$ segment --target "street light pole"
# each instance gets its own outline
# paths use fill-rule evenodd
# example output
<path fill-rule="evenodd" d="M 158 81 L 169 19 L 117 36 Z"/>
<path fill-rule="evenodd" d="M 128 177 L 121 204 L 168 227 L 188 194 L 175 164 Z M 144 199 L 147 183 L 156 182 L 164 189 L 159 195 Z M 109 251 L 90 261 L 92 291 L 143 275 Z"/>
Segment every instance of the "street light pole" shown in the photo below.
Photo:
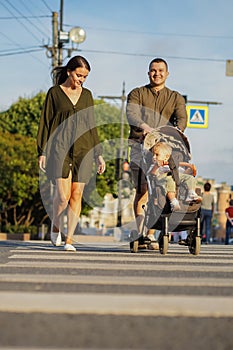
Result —
<path fill-rule="evenodd" d="M 123 157 L 124 137 L 124 114 L 126 97 L 125 94 L 125 82 L 123 82 L 123 86 L 121 99 L 122 103 L 121 108 L 121 122 L 120 141 L 119 161 L 120 168 L 119 166 L 119 171 L 121 175 L 122 173 L 122 161 Z M 118 205 L 117 228 L 122 226 L 122 176 L 120 177 L 119 186 Z"/>
<path fill-rule="evenodd" d="M 117 155 L 119 158 L 119 173 L 118 192 L 118 201 L 117 222 L 117 227 L 121 227 L 122 225 L 122 175 L 121 177 L 122 171 L 122 161 L 123 157 L 124 141 L 124 121 L 125 103 L 126 99 L 125 90 L 125 82 L 123 82 L 122 95 L 120 96 L 99 96 L 100 98 L 105 99 L 110 99 L 115 100 L 117 99 L 122 101 L 121 108 L 120 125 L 121 123 L 120 134 L 120 144 L 119 153 L 118 151 Z"/>

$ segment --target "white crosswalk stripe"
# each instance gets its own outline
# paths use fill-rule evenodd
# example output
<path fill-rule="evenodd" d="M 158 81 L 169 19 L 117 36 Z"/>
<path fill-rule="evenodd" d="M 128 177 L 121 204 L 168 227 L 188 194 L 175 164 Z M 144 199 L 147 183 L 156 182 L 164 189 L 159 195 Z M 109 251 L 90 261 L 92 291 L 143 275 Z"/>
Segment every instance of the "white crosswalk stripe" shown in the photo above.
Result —
<path fill-rule="evenodd" d="M 233 247 L 229 246 L 215 245 L 203 246 L 199 256 L 191 256 L 186 247 L 182 247 L 175 244 L 170 244 L 168 253 L 165 257 L 157 251 L 147 251 L 134 254 L 130 253 L 128 247 L 107 245 L 103 246 L 87 245 L 78 247 L 77 253 L 68 253 L 59 248 L 53 248 L 47 243 L 41 244 L 32 243 L 12 250 L 7 262 L 1 265 L 0 284 L 7 284 L 8 290 L 0 290 L 0 312 L 27 312 L 86 314 L 100 314 L 158 316 L 227 317 L 233 317 L 233 261 L 232 257 Z M 72 290 L 68 291 L 61 288 L 61 285 L 72 286 Z M 221 292 L 209 295 L 211 288 Z M 30 283 L 30 291 L 23 288 Z M 15 292 L 15 285 L 19 287 L 19 291 Z M 49 290 L 43 288 L 49 284 Z"/>
<path fill-rule="evenodd" d="M 202 246 L 200 255 L 196 256 L 190 254 L 187 247 L 170 244 L 167 255 L 162 255 L 157 251 L 141 251 L 134 254 L 129 251 L 129 244 L 91 243 L 77 244 L 77 253 L 64 252 L 63 247 L 54 247 L 48 242 L 10 242 L 6 244 L 7 249 L 0 256 L 0 349 L 11 350 L 27 349 L 32 350 L 48 349 L 123 350 L 133 349 L 188 350 L 224 350 L 233 348 L 232 332 L 233 304 L 233 246 L 215 245 Z"/>

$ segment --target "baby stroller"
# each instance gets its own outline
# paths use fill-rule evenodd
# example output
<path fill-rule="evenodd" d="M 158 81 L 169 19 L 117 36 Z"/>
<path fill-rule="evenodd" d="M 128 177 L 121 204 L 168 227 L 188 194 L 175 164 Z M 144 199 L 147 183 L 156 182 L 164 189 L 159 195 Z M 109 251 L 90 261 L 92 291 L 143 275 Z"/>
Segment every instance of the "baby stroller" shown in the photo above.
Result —
<path fill-rule="evenodd" d="M 188 189 L 186 184 L 180 182 L 178 167 L 181 167 L 192 176 L 196 176 L 196 169 L 194 165 L 190 163 L 191 158 L 189 142 L 184 134 L 174 126 L 162 126 L 147 134 L 141 145 L 142 157 L 141 169 L 146 175 L 148 186 L 148 202 L 144 209 L 145 213 L 144 219 L 139 232 L 135 230 L 131 231 L 130 251 L 134 253 L 138 252 L 138 245 L 141 239 L 145 242 L 147 232 L 151 229 L 155 229 L 161 231 L 158 238 L 159 250 L 161 254 L 166 254 L 168 250 L 169 239 L 171 232 L 176 232 L 187 231 L 188 235 L 185 244 L 188 248 L 191 254 L 196 255 L 200 253 L 201 240 L 200 231 L 201 204 L 194 201 L 188 202 L 184 201 L 187 197 Z M 176 195 L 180 205 L 180 210 L 172 212 L 170 204 L 166 196 L 165 189 L 156 182 L 156 177 L 148 171 L 152 162 L 152 155 L 151 148 L 159 142 L 164 142 L 169 144 L 173 150 L 168 163 L 170 170 L 168 175 L 173 177 L 176 185 Z"/>

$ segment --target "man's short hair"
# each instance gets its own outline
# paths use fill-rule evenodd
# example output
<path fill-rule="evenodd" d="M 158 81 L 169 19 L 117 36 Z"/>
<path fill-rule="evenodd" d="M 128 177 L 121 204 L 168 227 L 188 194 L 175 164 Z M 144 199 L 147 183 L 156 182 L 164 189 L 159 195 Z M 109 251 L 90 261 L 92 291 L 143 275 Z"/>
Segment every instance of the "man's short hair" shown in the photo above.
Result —
<path fill-rule="evenodd" d="M 150 62 L 149 66 L 149 70 L 153 62 L 154 63 L 158 63 L 163 62 L 165 64 L 167 72 L 168 70 L 168 65 L 166 61 L 164 59 L 160 58 L 155 58 Z"/>

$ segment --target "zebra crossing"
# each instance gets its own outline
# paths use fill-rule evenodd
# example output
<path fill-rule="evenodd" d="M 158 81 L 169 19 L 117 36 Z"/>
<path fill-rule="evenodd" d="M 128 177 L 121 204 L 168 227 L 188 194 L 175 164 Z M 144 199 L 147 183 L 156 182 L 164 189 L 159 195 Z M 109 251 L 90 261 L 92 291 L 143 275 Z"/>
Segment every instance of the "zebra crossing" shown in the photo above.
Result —
<path fill-rule="evenodd" d="M 164 256 L 157 251 L 141 251 L 137 253 L 131 253 L 128 244 L 106 243 L 94 243 L 76 244 L 77 253 L 64 252 L 62 247 L 52 247 L 50 242 L 39 242 L 33 241 L 9 246 L 8 255 L 6 259 L 0 263 L 0 315 L 42 315 L 47 318 L 56 315 L 95 317 L 135 318 L 154 319 L 165 318 L 169 320 L 184 318 L 191 320 L 198 319 L 233 319 L 233 246 L 215 245 L 202 245 L 200 255 L 196 256 L 189 254 L 187 247 L 170 244 L 168 254 Z M 16 341 L 11 344 L 16 345 Z"/>

